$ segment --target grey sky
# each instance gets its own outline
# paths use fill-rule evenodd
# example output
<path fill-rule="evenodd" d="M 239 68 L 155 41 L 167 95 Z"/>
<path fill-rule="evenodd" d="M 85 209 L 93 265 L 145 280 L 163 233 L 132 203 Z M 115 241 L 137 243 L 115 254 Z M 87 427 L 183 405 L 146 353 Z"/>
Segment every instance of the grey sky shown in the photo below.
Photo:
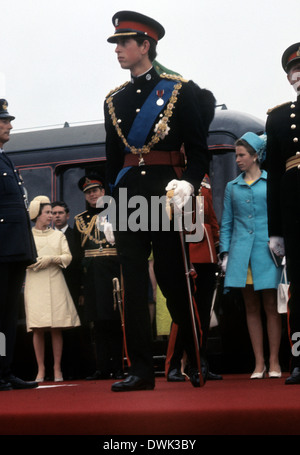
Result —
<path fill-rule="evenodd" d="M 114 31 L 111 19 L 115 12 L 124 9 L 137 11 L 154 17 L 166 28 L 166 35 L 158 44 L 158 62 L 213 91 L 218 103 L 225 103 L 228 108 L 248 113 L 265 120 L 267 108 L 295 98 L 294 90 L 289 86 L 281 66 L 281 56 L 286 47 L 300 40 L 300 33 L 293 24 L 298 22 L 300 14 L 300 0 L 226 0 L 152 0 L 148 2 L 116 0 L 112 2 L 100 0 L 16 0 L 8 3 L 1 0 L 1 45 L 0 96 L 8 99 L 10 112 L 16 116 L 14 123 L 15 130 L 56 125 L 63 125 L 65 121 L 72 123 L 103 121 L 103 101 L 106 94 L 129 78 L 129 73 L 119 68 L 113 45 L 105 41 Z"/>

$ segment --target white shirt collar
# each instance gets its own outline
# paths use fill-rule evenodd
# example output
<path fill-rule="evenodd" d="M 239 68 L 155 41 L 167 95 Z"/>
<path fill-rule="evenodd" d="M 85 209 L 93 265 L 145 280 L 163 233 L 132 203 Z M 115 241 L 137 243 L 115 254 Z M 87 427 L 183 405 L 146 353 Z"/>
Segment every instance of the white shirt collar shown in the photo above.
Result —
<path fill-rule="evenodd" d="M 55 230 L 58 230 L 64 233 L 65 233 L 69 226 L 68 225 L 68 224 L 61 229 L 55 228 Z"/>

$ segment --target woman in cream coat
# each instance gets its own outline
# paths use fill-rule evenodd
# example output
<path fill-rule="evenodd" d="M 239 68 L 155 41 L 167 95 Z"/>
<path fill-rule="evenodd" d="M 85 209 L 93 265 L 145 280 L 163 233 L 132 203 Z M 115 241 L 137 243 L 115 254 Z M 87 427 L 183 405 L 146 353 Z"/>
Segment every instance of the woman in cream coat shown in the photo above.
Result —
<path fill-rule="evenodd" d="M 64 234 L 49 227 L 52 219 L 52 209 L 50 201 L 47 196 L 38 196 L 30 203 L 29 210 L 30 219 L 36 223 L 32 231 L 38 255 L 37 262 L 27 268 L 25 287 L 25 304 L 27 331 L 33 331 L 33 343 L 38 367 L 37 382 L 44 382 L 45 368 L 44 358 L 45 346 L 44 333 L 46 329 L 51 331 L 52 346 L 54 361 L 54 381 L 63 381 L 61 369 L 61 361 L 63 344 L 62 329 L 80 326 L 80 321 L 61 269 L 66 267 L 70 264 L 72 257 Z"/>

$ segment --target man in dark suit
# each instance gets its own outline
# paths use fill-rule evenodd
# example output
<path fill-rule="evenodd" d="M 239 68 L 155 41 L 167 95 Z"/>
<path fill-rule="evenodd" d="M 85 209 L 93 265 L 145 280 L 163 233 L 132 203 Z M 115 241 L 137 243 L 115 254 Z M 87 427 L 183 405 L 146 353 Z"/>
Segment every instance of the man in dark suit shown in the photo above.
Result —
<path fill-rule="evenodd" d="M 0 390 L 22 389 L 38 387 L 36 382 L 25 382 L 12 374 L 11 368 L 15 343 L 18 314 L 18 304 L 27 266 L 35 262 L 36 258 L 36 252 L 26 205 L 26 197 L 24 192 L 22 180 L 13 164 L 3 150 L 4 144 L 9 140 L 12 127 L 11 122 L 15 118 L 8 113 L 7 108 L 8 104 L 5 99 L 0 99 L 0 333 L 4 335 L 6 344 L 6 355 L 0 355 Z"/>
<path fill-rule="evenodd" d="M 163 230 L 161 216 L 150 209 L 152 200 L 166 195 L 166 191 L 174 189 L 174 202 L 180 211 L 186 199 L 197 189 L 208 170 L 210 157 L 206 140 L 206 116 L 199 100 L 197 85 L 176 75 L 158 75 L 152 63 L 156 57 L 156 47 L 158 40 L 164 36 L 164 28 L 155 20 L 139 13 L 128 11 L 122 11 L 115 14 L 113 18 L 116 33 L 107 40 L 117 45 L 115 50 L 121 67 L 131 71 L 131 81 L 110 92 L 105 101 L 105 112 L 107 171 L 107 184 L 116 204 L 118 216 L 115 233 L 116 244 L 121 263 L 124 280 L 125 304 L 125 329 L 130 366 L 129 375 L 124 381 L 113 384 L 112 391 L 152 390 L 155 386 L 152 351 L 152 336 L 148 305 L 148 259 L 153 248 L 155 274 L 159 285 L 167 300 L 172 319 L 182 327 L 185 346 L 191 365 L 190 378 L 193 386 L 200 387 L 200 381 L 189 310 L 188 291 L 179 234 L 173 224 L 170 230 Z M 128 204 L 132 197 L 140 197 L 140 202 L 146 201 L 148 221 L 144 227 L 137 230 L 129 225 L 134 218 Z M 184 143 L 186 163 L 180 150 Z M 153 227 L 152 222 L 160 228 Z"/>
<path fill-rule="evenodd" d="M 74 240 L 74 232 L 72 227 L 68 223 L 70 215 L 69 212 L 69 208 L 65 202 L 61 201 L 54 201 L 52 204 L 52 211 L 54 227 L 64 233 L 67 239 L 71 254 L 72 254 L 72 261 L 68 267 L 63 270 L 66 281 L 71 294 L 75 305 L 78 311 L 78 304 L 80 285 L 80 265 L 77 257 L 76 256 Z"/>
<path fill-rule="evenodd" d="M 292 102 L 288 102 L 269 110 L 266 127 L 267 139 L 267 153 L 266 157 L 268 176 L 267 185 L 268 217 L 270 241 L 270 247 L 277 256 L 286 256 L 288 278 L 290 282 L 290 293 L 288 318 L 290 339 L 292 347 L 291 376 L 286 379 L 286 384 L 300 384 L 300 349 L 299 345 L 300 331 L 300 282 L 299 278 L 300 262 L 300 188 L 299 184 L 300 173 L 300 48 L 300 41 L 287 48 L 282 57 L 282 65 L 289 82 L 295 88 L 297 99 Z"/>

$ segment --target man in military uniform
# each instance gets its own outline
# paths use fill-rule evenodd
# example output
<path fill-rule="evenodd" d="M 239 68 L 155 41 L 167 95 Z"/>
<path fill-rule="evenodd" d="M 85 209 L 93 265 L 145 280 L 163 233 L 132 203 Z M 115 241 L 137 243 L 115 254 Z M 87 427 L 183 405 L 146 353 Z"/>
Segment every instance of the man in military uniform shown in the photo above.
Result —
<path fill-rule="evenodd" d="M 275 254 L 282 256 L 286 255 L 288 278 L 290 282 L 289 316 L 288 320 L 292 349 L 291 376 L 286 379 L 286 384 L 300 384 L 300 351 L 299 347 L 300 329 L 300 227 L 300 93 L 299 89 L 300 73 L 300 43 L 295 43 L 284 52 L 282 58 L 282 65 L 290 84 L 294 86 L 297 94 L 296 101 L 286 103 L 269 110 L 266 127 L 267 139 L 267 165 L 268 175 L 267 186 L 268 208 L 268 217 L 270 241 L 270 246 Z"/>
<path fill-rule="evenodd" d="M 8 104 L 5 99 L 0 99 L 0 332 L 5 338 L 6 355 L 0 354 L 0 390 L 21 389 L 38 387 L 36 382 L 26 382 L 14 376 L 11 371 L 16 333 L 18 314 L 18 304 L 27 266 L 35 262 L 36 258 L 36 252 L 26 205 L 26 199 L 21 178 L 10 159 L 3 150 L 3 146 L 10 138 L 10 132 L 12 128 L 11 122 L 15 117 L 9 114 L 7 110 Z"/>
<path fill-rule="evenodd" d="M 105 219 L 101 221 L 101 213 L 104 208 L 100 202 L 105 193 L 103 180 L 99 175 L 91 174 L 80 179 L 78 186 L 83 191 L 87 204 L 87 210 L 75 216 L 74 233 L 74 255 L 77 259 L 81 256 L 82 278 L 84 305 L 83 317 L 89 322 L 93 322 L 93 326 L 96 349 L 96 357 L 97 369 L 92 375 L 88 376 L 87 380 L 99 380 L 112 378 L 119 379 L 123 378 L 123 338 L 121 320 L 119 309 L 114 306 L 113 291 L 113 278 L 120 278 L 120 266 L 115 246 L 107 242 L 104 233 L 98 229 L 100 223 L 105 223 Z"/>
<path fill-rule="evenodd" d="M 128 377 L 123 381 L 113 384 L 112 391 L 152 390 L 155 386 L 153 366 L 151 328 L 148 307 L 148 258 L 153 247 L 155 273 L 160 288 L 167 299 L 172 319 L 182 326 L 186 351 L 191 365 L 190 378 L 193 386 L 200 386 L 189 308 L 188 291 L 179 235 L 176 229 L 163 230 L 161 224 L 158 230 L 150 225 L 159 219 L 151 209 L 152 198 L 165 196 L 167 190 L 174 190 L 173 201 L 180 210 L 185 200 L 199 187 L 204 175 L 208 170 L 210 157 L 207 146 L 207 124 L 203 108 L 199 103 L 199 88 L 193 81 L 187 81 L 176 75 L 158 75 L 152 63 L 156 57 L 156 44 L 166 33 L 160 23 L 144 15 L 129 11 L 122 11 L 113 15 L 114 35 L 108 38 L 109 42 L 116 43 L 116 53 L 121 67 L 131 71 L 131 81 L 114 90 L 107 96 L 104 107 L 105 111 L 107 170 L 107 182 L 117 207 L 117 218 L 115 238 L 124 277 L 126 342 L 131 366 Z M 147 202 L 149 222 L 146 227 L 137 230 L 123 227 L 133 211 L 123 212 L 131 197 L 137 195 Z M 186 165 L 180 150 L 183 144 L 185 148 Z"/>

